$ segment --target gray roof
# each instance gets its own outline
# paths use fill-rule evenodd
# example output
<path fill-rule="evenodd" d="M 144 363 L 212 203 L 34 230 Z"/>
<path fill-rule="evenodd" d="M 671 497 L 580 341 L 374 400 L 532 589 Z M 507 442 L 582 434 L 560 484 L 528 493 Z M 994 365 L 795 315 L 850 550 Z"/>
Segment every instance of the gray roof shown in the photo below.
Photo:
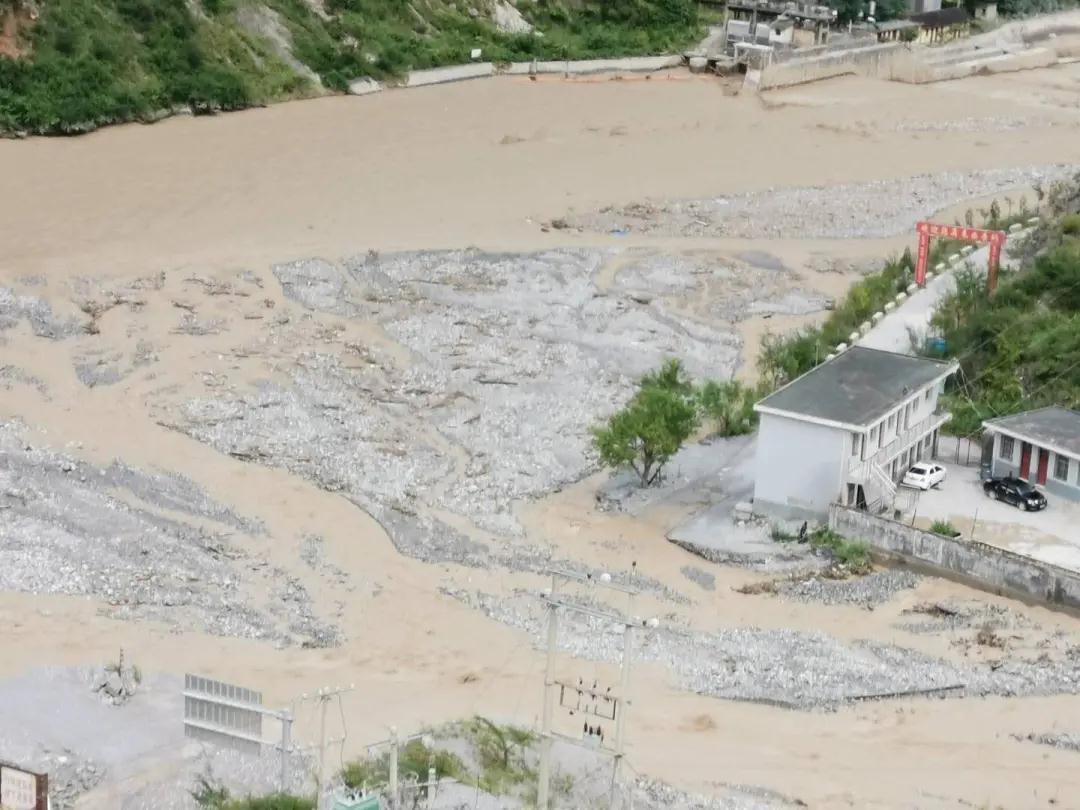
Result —
<path fill-rule="evenodd" d="M 955 369 L 955 364 L 856 346 L 845 351 L 832 360 L 825 362 L 759 402 L 757 407 L 786 412 L 794 417 L 818 419 L 854 426 L 868 426 L 886 414 L 912 393 Z"/>
<path fill-rule="evenodd" d="M 1055 448 L 1080 458 L 1080 413 L 1060 407 L 1048 407 L 983 422 L 985 428 L 993 431 L 996 427 L 1030 440 L 1034 444 Z"/>

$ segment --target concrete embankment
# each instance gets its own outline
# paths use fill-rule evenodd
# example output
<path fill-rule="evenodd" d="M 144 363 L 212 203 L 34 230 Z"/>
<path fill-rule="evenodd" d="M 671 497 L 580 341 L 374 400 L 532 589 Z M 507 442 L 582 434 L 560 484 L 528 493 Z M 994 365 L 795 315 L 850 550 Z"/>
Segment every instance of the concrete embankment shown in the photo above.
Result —
<path fill-rule="evenodd" d="M 634 57 L 605 59 L 518 62 L 500 65 L 489 62 L 472 63 L 410 72 L 401 86 L 409 88 L 434 85 L 502 75 L 523 76 L 557 75 L 578 76 L 608 73 L 651 73 L 682 66 L 684 62 L 682 55 Z M 355 95 L 365 95 L 392 87 L 384 85 L 369 78 L 361 78 L 350 83 L 349 93 Z"/>
<path fill-rule="evenodd" d="M 1069 11 L 1006 24 L 992 31 L 939 46 L 912 45 L 897 43 L 872 43 L 865 46 L 817 49 L 808 54 L 797 52 L 785 58 L 779 58 L 763 68 L 753 82 L 754 89 L 776 89 L 846 75 L 858 75 L 917 84 L 950 80 L 976 75 L 1010 72 L 1053 66 L 1061 61 L 1080 57 L 1080 12 Z"/>
<path fill-rule="evenodd" d="M 1074 609 L 1080 609 L 1080 573 L 976 541 L 947 537 L 915 528 L 902 523 L 834 504 L 829 510 L 829 528 L 846 538 L 865 542 L 877 553 L 989 591 Z"/>

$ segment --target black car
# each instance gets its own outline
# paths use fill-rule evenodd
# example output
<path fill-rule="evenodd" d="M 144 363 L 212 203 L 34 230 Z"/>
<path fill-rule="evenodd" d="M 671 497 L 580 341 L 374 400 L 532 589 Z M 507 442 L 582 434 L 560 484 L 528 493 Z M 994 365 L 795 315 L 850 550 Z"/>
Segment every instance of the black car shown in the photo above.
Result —
<path fill-rule="evenodd" d="M 989 496 L 1013 505 L 1026 511 L 1035 511 L 1045 509 L 1047 505 L 1047 501 L 1044 495 L 1028 482 L 1014 477 L 1006 477 L 992 478 L 984 482 L 984 492 Z"/>

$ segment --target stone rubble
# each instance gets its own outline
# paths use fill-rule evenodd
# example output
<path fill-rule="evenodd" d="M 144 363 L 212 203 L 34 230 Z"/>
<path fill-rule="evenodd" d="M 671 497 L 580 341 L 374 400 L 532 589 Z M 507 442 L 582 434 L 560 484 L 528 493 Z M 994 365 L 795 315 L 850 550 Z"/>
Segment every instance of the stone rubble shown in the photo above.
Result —
<path fill-rule="evenodd" d="M 121 706 L 136 694 L 141 680 L 141 674 L 136 667 L 123 665 L 121 658 L 121 662 L 98 668 L 93 675 L 91 681 L 91 691 L 97 694 L 107 703 L 114 706 Z"/>
<path fill-rule="evenodd" d="M 1022 737 L 1014 734 L 1014 738 L 1018 740 L 1024 740 L 1061 749 L 1080 753 L 1080 733 L 1044 733 L 1040 734 L 1032 733 Z"/>
<path fill-rule="evenodd" d="M 1025 167 L 964 172 L 948 172 L 825 187 L 770 189 L 709 199 L 638 203 L 568 218 L 571 226 L 602 233 L 621 232 L 645 233 L 656 236 L 803 239 L 883 238 L 906 232 L 929 211 L 940 210 L 968 199 L 1010 192 L 1018 187 L 1046 184 L 1071 175 L 1077 168 L 1063 163 Z"/>
<path fill-rule="evenodd" d="M 916 588 L 922 579 L 909 571 L 896 569 L 875 572 L 864 576 L 845 579 L 830 579 L 819 576 L 814 576 L 781 583 L 776 591 L 784 597 L 798 601 L 819 603 L 829 605 L 853 605 L 871 608 L 884 604 L 894 598 L 899 592 Z"/>
<path fill-rule="evenodd" d="M 54 340 L 61 340 L 85 333 L 86 327 L 82 321 L 74 316 L 62 318 L 54 314 L 52 307 L 46 302 L 34 296 L 19 295 L 9 288 L 0 286 L 0 332 L 14 327 L 24 321 L 28 322 L 34 335 Z"/>
<path fill-rule="evenodd" d="M 93 596 L 108 603 L 108 616 L 165 622 L 178 628 L 200 627 L 213 634 L 290 641 L 297 632 L 301 643 L 329 644 L 335 632 L 314 623 L 307 594 L 294 591 L 279 625 L 258 596 L 262 566 L 247 559 L 230 539 L 237 531 L 255 539 L 263 533 L 262 525 L 240 517 L 210 498 L 190 481 L 174 475 L 141 472 L 119 462 L 102 468 L 63 454 L 39 449 L 23 438 L 24 431 L 11 422 L 0 424 L 0 588 L 27 592 Z"/>
<path fill-rule="evenodd" d="M 730 699 L 764 703 L 802 710 L 830 709 L 850 700 L 882 698 L 915 692 L 951 696 L 1080 694 L 1080 669 L 1068 656 L 1029 658 L 1008 655 L 992 665 L 979 663 L 956 665 L 909 649 L 865 640 L 846 644 L 826 634 L 785 629 L 731 628 L 710 633 L 687 630 L 661 622 L 656 628 L 645 622 L 635 633 L 634 659 L 662 663 L 671 671 L 682 688 L 701 694 Z M 546 638 L 546 619 L 539 595 L 518 589 L 509 598 L 448 587 L 444 592 L 495 620 L 529 633 L 538 650 Z M 583 660 L 617 662 L 622 654 L 622 626 L 610 626 L 605 620 L 564 611 L 560 620 L 558 645 L 561 650 Z"/>
<path fill-rule="evenodd" d="M 45 751 L 34 761 L 34 767 L 49 775 L 49 810 L 73 810 L 79 797 L 102 782 L 106 775 L 106 771 L 91 759 L 82 758 L 70 750 L 61 751 Z"/>
<path fill-rule="evenodd" d="M 176 428 L 233 456 L 287 469 L 353 500 L 387 527 L 399 550 L 422 559 L 483 565 L 498 551 L 468 539 L 431 514 L 444 509 L 469 518 L 477 527 L 500 538 L 520 538 L 523 532 L 511 508 L 516 501 L 553 492 L 592 471 L 589 428 L 628 396 L 633 379 L 673 355 L 684 357 L 692 373 L 725 376 L 735 365 L 739 341 L 734 334 L 672 316 L 658 300 L 655 306 L 635 303 L 619 285 L 611 295 L 598 287 L 597 276 L 608 254 L 593 250 L 557 250 L 528 254 L 492 254 L 470 251 L 369 254 L 347 260 L 341 268 L 322 260 L 293 262 L 273 268 L 286 296 L 315 311 L 375 322 L 412 354 L 405 368 L 364 347 L 356 347 L 369 363 L 347 369 L 336 355 L 308 352 L 282 370 L 292 377 L 290 385 L 265 382 L 243 392 L 226 386 L 211 398 L 190 401 L 166 420 Z M 701 269 L 690 264 L 681 271 L 695 283 Z M 660 272 L 646 261 L 634 273 Z"/>

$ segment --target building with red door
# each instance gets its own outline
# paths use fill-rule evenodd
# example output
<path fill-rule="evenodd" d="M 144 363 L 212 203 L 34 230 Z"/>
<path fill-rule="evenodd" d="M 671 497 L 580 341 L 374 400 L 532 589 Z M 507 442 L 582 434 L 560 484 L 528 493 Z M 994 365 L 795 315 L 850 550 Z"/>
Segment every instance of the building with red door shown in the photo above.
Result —
<path fill-rule="evenodd" d="M 1052 494 L 1075 501 L 1080 501 L 1080 413 L 1060 407 L 1048 407 L 983 422 L 983 427 L 992 440 L 992 454 L 991 471 L 994 476 L 1016 476 L 1043 487 Z"/>

